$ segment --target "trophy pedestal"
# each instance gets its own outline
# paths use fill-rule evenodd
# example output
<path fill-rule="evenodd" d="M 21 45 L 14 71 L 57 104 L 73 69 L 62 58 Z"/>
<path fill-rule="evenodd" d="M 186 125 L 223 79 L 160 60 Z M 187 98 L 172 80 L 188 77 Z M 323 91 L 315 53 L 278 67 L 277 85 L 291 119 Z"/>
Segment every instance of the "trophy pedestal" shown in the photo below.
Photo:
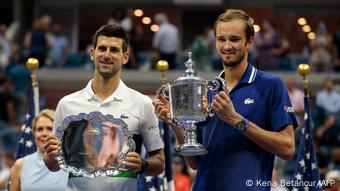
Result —
<path fill-rule="evenodd" d="M 209 152 L 207 151 L 202 145 L 198 143 L 194 144 L 189 144 L 185 143 L 179 146 L 179 147 L 175 149 L 175 152 L 183 156 L 194 156 L 203 155 Z"/>
<path fill-rule="evenodd" d="M 192 156 L 203 155 L 209 152 L 204 148 L 204 146 L 203 145 L 197 142 L 196 127 L 196 121 L 185 121 L 184 123 L 185 135 L 185 139 L 184 144 L 180 145 L 175 151 L 177 153 L 184 156 Z"/>

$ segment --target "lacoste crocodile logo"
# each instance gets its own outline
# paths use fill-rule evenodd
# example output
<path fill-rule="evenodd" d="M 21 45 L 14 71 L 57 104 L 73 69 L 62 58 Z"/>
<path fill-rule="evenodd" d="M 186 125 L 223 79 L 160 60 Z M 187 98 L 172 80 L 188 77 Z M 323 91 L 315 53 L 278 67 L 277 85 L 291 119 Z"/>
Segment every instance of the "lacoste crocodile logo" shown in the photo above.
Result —
<path fill-rule="evenodd" d="M 254 99 L 248 98 L 244 100 L 244 104 L 253 104 L 254 103 Z"/>

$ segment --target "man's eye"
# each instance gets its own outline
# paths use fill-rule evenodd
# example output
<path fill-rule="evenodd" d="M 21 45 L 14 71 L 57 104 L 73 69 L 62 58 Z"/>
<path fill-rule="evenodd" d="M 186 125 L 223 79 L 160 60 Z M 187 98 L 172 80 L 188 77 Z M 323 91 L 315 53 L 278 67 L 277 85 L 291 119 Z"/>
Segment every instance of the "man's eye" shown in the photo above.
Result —
<path fill-rule="evenodd" d="M 111 48 L 110 51 L 113 52 L 119 52 L 119 49 L 117 48 Z"/>
<path fill-rule="evenodd" d="M 241 39 L 239 38 L 230 38 L 230 41 L 235 42 L 239 41 Z"/>

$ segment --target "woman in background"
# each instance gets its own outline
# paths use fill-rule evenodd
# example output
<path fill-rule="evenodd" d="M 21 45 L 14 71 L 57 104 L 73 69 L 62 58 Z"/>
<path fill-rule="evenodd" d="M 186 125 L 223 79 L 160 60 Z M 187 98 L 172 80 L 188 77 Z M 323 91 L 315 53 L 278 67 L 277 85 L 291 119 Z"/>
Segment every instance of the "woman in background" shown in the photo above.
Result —
<path fill-rule="evenodd" d="M 66 188 L 68 177 L 68 173 L 63 171 L 53 172 L 49 171 L 45 165 L 43 159 L 43 152 L 44 154 L 43 145 L 47 137 L 52 134 L 54 117 L 54 110 L 45 109 L 40 112 L 32 121 L 32 130 L 34 134 L 35 138 L 35 142 L 37 146 L 37 151 L 34 153 L 26 156 L 17 160 L 11 170 L 11 183 L 10 190 L 13 191 L 47 191 L 45 190 L 54 191 L 64 191 Z"/>

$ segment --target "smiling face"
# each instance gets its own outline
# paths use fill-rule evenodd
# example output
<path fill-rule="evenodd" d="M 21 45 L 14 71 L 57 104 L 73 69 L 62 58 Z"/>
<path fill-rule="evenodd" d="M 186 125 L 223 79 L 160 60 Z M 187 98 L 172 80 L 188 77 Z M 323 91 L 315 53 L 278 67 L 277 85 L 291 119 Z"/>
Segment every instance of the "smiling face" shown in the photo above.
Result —
<path fill-rule="evenodd" d="M 128 59 L 129 56 L 127 50 L 125 53 L 123 50 L 123 39 L 115 37 L 109 37 L 101 35 L 102 36 L 99 36 L 97 40 L 96 47 L 93 49 L 91 49 L 91 59 L 94 63 L 95 64 L 96 74 L 98 74 L 102 76 L 102 77 L 106 79 L 110 78 L 114 76 L 119 72 L 120 72 L 122 65 L 127 63 Z"/>
<path fill-rule="evenodd" d="M 235 19 L 230 21 L 217 23 L 216 28 L 216 46 L 217 52 L 219 56 L 222 60 L 225 67 L 233 67 L 237 66 L 241 63 L 247 62 L 247 54 L 248 50 L 252 47 L 253 43 L 253 36 L 247 41 L 246 37 L 245 28 L 245 23 L 239 19 Z"/>
<path fill-rule="evenodd" d="M 43 147 L 43 145 L 45 142 L 46 137 L 53 134 L 53 121 L 49 118 L 44 116 L 40 116 L 36 121 L 34 130 L 33 131 L 35 137 L 35 141 L 38 148 L 38 150 L 42 151 Z"/>

